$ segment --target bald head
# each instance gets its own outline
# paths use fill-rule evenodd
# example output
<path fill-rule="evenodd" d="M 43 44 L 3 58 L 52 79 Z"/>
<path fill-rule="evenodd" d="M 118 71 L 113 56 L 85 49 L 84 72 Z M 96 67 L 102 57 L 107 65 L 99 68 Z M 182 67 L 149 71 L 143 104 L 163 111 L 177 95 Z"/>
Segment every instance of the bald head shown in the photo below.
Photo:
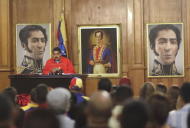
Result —
<path fill-rule="evenodd" d="M 91 97 L 88 105 L 89 114 L 93 115 L 94 116 L 110 116 L 111 112 L 112 104 L 111 98 L 109 93 L 105 91 L 97 91 L 99 92 L 95 92 Z"/>

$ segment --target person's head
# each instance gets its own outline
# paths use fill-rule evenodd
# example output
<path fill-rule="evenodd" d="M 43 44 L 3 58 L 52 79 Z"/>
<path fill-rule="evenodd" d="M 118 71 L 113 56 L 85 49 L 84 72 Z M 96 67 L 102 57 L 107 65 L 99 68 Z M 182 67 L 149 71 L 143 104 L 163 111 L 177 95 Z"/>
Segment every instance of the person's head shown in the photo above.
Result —
<path fill-rule="evenodd" d="M 175 26 L 171 24 L 161 24 L 163 25 L 158 25 L 150 30 L 149 36 L 150 46 L 150 47 L 154 52 L 159 62 L 164 65 L 168 65 L 173 63 L 174 62 L 179 49 L 181 41 L 181 34 L 179 29 Z"/>
<path fill-rule="evenodd" d="M 13 87 L 7 87 L 9 88 L 5 88 L 2 93 L 8 98 L 11 100 L 14 105 L 16 105 L 17 97 L 17 90 Z"/>
<path fill-rule="evenodd" d="M 98 90 L 104 90 L 110 92 L 112 87 L 112 81 L 111 83 L 110 79 L 106 78 L 101 78 L 98 83 Z"/>
<path fill-rule="evenodd" d="M 62 56 L 61 53 L 61 49 L 59 47 L 55 47 L 52 51 L 53 58 L 56 60 L 60 60 L 61 56 Z"/>
<path fill-rule="evenodd" d="M 33 58 L 38 59 L 42 59 L 45 51 L 45 47 L 47 43 L 48 38 L 47 37 L 46 31 L 42 26 L 38 25 L 28 25 L 26 26 L 20 30 L 19 35 L 19 36 L 21 43 L 22 47 L 25 49 L 28 54 L 27 55 Z"/>
<path fill-rule="evenodd" d="M 71 99 L 71 94 L 67 89 L 63 88 L 59 88 L 61 87 L 57 88 L 56 88 L 50 91 L 47 96 L 47 102 L 50 108 L 54 110 L 57 114 L 63 114 L 69 111 L 70 107 Z"/>
<path fill-rule="evenodd" d="M 170 109 L 169 101 L 167 97 L 162 93 L 156 93 L 154 94 L 150 97 L 148 101 L 150 109 L 150 123 L 154 126 L 160 127 L 164 125 L 165 125 Z"/>
<path fill-rule="evenodd" d="M 124 77 L 120 79 L 119 82 L 119 86 L 129 86 L 130 87 L 131 86 L 131 82 L 129 78 L 125 77 Z"/>
<path fill-rule="evenodd" d="M 180 89 L 180 95 L 184 102 L 186 103 L 190 103 L 190 92 L 189 94 L 190 90 L 190 83 L 188 82 L 184 82 L 186 83 L 183 83 Z"/>
<path fill-rule="evenodd" d="M 36 95 L 36 101 L 38 104 L 42 104 L 46 103 L 46 97 L 48 93 L 48 86 L 46 84 L 42 83 L 40 84 L 38 84 L 35 90 L 36 92 L 35 91 Z"/>
<path fill-rule="evenodd" d="M 13 105 L 9 98 L 7 98 L 4 94 L 0 94 L 0 127 L 3 128 L 11 128 L 11 127 L 13 124 Z"/>
<path fill-rule="evenodd" d="M 108 125 L 107 124 L 107 122 L 109 118 L 111 115 L 112 103 L 111 98 L 108 92 L 106 91 L 98 91 L 96 92 L 91 96 L 89 101 L 87 105 L 86 111 L 87 115 L 88 125 L 92 125 L 94 124 L 99 125 L 96 123 L 98 123 L 102 122 L 100 123 Z"/>
<path fill-rule="evenodd" d="M 121 104 L 122 104 L 128 99 L 132 98 L 133 96 L 133 90 L 128 86 L 119 86 L 112 95 L 112 98 L 114 105 Z"/>
<path fill-rule="evenodd" d="M 28 113 L 24 121 L 24 127 L 22 128 L 60 128 L 60 126 L 59 121 L 54 112 L 51 111 L 47 109 L 38 108 L 38 109 L 32 111 Z"/>
<path fill-rule="evenodd" d="M 30 100 L 33 102 L 37 103 L 37 95 L 36 88 L 33 88 L 30 92 Z"/>
<path fill-rule="evenodd" d="M 144 102 L 137 100 L 130 100 L 128 101 L 124 104 L 124 106 L 120 119 L 121 124 L 121 128 L 145 128 L 145 127 L 147 123 L 149 118 L 149 114 L 148 111 L 147 106 Z"/>
<path fill-rule="evenodd" d="M 72 78 L 69 86 L 69 88 L 70 90 L 79 91 L 83 88 L 83 82 L 81 78 L 76 77 Z"/>
<path fill-rule="evenodd" d="M 150 82 L 145 82 L 143 86 L 141 87 L 140 92 L 140 98 L 146 100 L 154 93 L 155 89 L 154 88 L 154 84 Z"/>
<path fill-rule="evenodd" d="M 101 31 L 96 31 L 95 34 L 96 43 L 99 43 L 103 38 L 103 32 Z"/>
<path fill-rule="evenodd" d="M 156 91 L 161 92 L 165 94 L 167 92 L 167 88 L 164 84 L 160 83 L 156 85 Z"/>
<path fill-rule="evenodd" d="M 170 104 L 171 110 L 172 110 L 176 109 L 177 101 L 179 95 L 180 89 L 178 86 L 170 86 L 167 92 L 168 99 L 170 100 Z"/>

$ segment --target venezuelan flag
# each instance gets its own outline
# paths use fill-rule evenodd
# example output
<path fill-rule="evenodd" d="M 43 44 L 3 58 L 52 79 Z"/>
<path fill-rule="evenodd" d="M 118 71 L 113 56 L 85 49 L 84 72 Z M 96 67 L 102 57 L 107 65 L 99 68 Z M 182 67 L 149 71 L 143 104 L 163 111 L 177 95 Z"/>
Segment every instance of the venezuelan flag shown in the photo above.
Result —
<path fill-rule="evenodd" d="M 63 56 L 67 57 L 67 40 L 66 29 L 64 15 L 65 14 L 61 14 L 61 17 L 59 21 L 57 33 L 57 37 L 59 44 L 58 46 L 61 50 L 62 57 Z"/>

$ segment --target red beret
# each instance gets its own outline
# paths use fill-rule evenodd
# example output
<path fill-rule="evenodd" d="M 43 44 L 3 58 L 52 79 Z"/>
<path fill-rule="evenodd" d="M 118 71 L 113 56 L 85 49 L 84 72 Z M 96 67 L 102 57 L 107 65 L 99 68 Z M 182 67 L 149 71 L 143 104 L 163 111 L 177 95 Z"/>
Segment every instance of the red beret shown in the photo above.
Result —
<path fill-rule="evenodd" d="M 119 82 L 119 85 L 131 85 L 130 79 L 129 79 L 126 77 L 122 78 L 121 78 Z"/>

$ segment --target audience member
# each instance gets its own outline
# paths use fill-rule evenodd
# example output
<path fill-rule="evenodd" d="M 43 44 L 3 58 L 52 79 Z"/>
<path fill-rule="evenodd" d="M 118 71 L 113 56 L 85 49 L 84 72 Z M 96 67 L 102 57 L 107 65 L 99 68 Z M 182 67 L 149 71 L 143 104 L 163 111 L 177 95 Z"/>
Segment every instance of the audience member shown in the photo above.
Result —
<path fill-rule="evenodd" d="M 112 103 L 111 98 L 108 92 L 106 91 L 100 91 L 96 92 L 91 96 L 88 104 L 86 109 L 87 117 L 87 127 L 90 128 L 108 128 L 108 119 L 109 119 L 111 115 Z"/>
<path fill-rule="evenodd" d="M 12 128 L 14 125 L 13 115 L 14 107 L 10 100 L 10 99 L 7 98 L 4 94 L 0 94 L 0 128 Z"/>
<path fill-rule="evenodd" d="M 141 99 L 146 100 L 154 93 L 155 89 L 154 88 L 154 84 L 151 82 L 145 82 L 143 86 L 141 87 L 139 96 L 140 96 Z"/>
<path fill-rule="evenodd" d="M 47 101 L 50 108 L 56 113 L 58 118 L 60 122 L 61 128 L 74 128 L 75 122 L 75 121 L 69 118 L 69 117 L 65 114 L 69 111 L 70 107 L 71 94 L 70 93 L 67 89 L 63 88 L 56 88 L 52 90 L 48 93 L 47 97 Z"/>
<path fill-rule="evenodd" d="M 36 88 L 36 101 L 40 108 L 47 108 L 46 95 L 47 97 L 48 91 L 48 86 L 47 85 L 42 83 L 43 84 L 38 84 Z"/>
<path fill-rule="evenodd" d="M 130 79 L 125 76 L 119 80 L 119 86 L 127 86 L 131 87 L 131 83 Z"/>
<path fill-rule="evenodd" d="M 89 98 L 85 96 L 84 95 L 82 91 L 83 87 L 83 82 L 81 78 L 75 77 L 73 79 L 72 77 L 69 87 L 69 89 L 73 92 L 77 99 L 77 104 L 83 102 L 85 100 L 89 100 Z"/>
<path fill-rule="evenodd" d="M 167 95 L 170 102 L 170 110 L 176 110 L 177 100 L 179 95 L 180 89 L 178 86 L 173 86 L 169 87 L 169 88 L 167 92 Z"/>
<path fill-rule="evenodd" d="M 36 100 L 37 95 L 36 92 L 36 88 L 33 88 L 30 93 L 30 101 L 27 105 L 22 107 L 22 109 L 26 112 L 28 112 L 34 109 L 38 108 L 37 99 Z"/>
<path fill-rule="evenodd" d="M 55 114 L 51 111 L 47 109 L 41 108 L 39 108 L 35 110 L 29 112 L 24 122 L 24 127 L 22 128 L 60 128 L 59 120 L 57 118 Z"/>
<path fill-rule="evenodd" d="M 150 118 L 149 127 L 147 128 L 168 128 L 168 126 L 166 124 L 167 118 L 169 113 L 170 107 L 168 98 L 162 93 L 158 92 L 158 93 L 153 94 L 149 99 L 148 101 L 150 110 Z"/>
<path fill-rule="evenodd" d="M 164 84 L 160 83 L 156 85 L 156 91 L 159 92 L 166 94 L 167 92 L 167 88 Z"/>
<path fill-rule="evenodd" d="M 175 128 L 185 128 L 189 127 L 187 125 L 187 116 L 189 112 L 190 108 L 190 83 L 188 82 L 185 83 L 184 82 L 180 89 L 180 96 L 183 102 L 184 102 L 184 106 L 180 109 L 174 112 L 170 113 L 168 118 L 168 122 L 167 122 L 170 127 Z"/>
<path fill-rule="evenodd" d="M 17 105 L 16 101 L 17 103 L 17 90 L 13 87 L 7 87 L 9 88 L 5 88 L 2 92 L 6 97 L 10 99 L 15 106 Z"/>
<path fill-rule="evenodd" d="M 121 128 L 120 118 L 118 118 L 122 116 L 121 115 L 123 109 L 123 105 L 116 105 L 112 110 L 112 114 L 109 120 L 108 124 L 109 128 Z"/>
<path fill-rule="evenodd" d="M 9 88 L 5 88 L 2 92 L 3 95 L 10 100 L 10 101 L 13 106 L 13 116 L 12 114 L 13 118 L 14 122 L 13 121 L 14 125 L 14 126 L 19 128 L 23 126 L 24 117 L 25 113 L 24 112 L 17 103 L 17 90 L 13 87 L 7 87 Z"/>
<path fill-rule="evenodd" d="M 145 128 L 149 118 L 147 106 L 144 102 L 137 100 L 131 100 L 127 101 L 123 108 L 122 113 L 120 118 L 121 124 L 121 128 Z"/>
<path fill-rule="evenodd" d="M 114 105 L 118 105 L 122 104 L 128 99 L 133 97 L 133 90 L 128 86 L 120 86 L 115 90 L 116 91 L 112 93 L 112 100 Z"/>
<path fill-rule="evenodd" d="M 75 124 L 75 128 L 86 128 L 86 120 L 87 120 L 85 112 L 87 104 L 88 104 L 88 101 L 85 101 L 81 103 L 76 105 L 75 118 L 76 123 Z"/>
<path fill-rule="evenodd" d="M 110 93 L 112 88 L 112 81 L 111 83 L 110 79 L 106 78 L 101 78 L 98 83 L 98 90 L 102 90 L 106 91 Z"/>
<path fill-rule="evenodd" d="M 179 95 L 177 99 L 176 109 L 178 110 L 182 108 L 185 104 L 181 96 Z"/>

